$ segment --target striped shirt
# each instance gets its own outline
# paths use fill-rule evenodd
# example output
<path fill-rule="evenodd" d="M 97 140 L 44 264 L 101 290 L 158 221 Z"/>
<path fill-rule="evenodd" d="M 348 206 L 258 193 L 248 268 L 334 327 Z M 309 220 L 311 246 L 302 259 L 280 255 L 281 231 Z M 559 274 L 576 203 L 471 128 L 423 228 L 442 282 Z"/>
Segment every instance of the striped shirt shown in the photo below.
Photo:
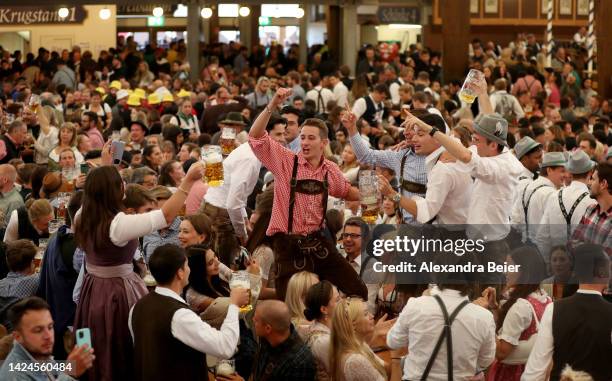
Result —
<path fill-rule="evenodd" d="M 267 230 L 267 235 L 270 236 L 276 233 L 288 233 L 290 185 L 295 154 L 270 138 L 267 132 L 259 138 L 249 137 L 249 143 L 255 155 L 274 176 L 274 199 L 271 220 Z M 338 198 L 345 198 L 349 191 L 350 185 L 337 165 L 324 158 L 318 168 L 313 168 L 300 151 L 298 155 L 298 161 L 297 180 L 310 179 L 323 181 L 327 173 L 328 189 L 329 195 Z M 295 192 L 295 204 L 293 212 L 293 233 L 305 235 L 319 230 L 323 217 L 322 194 L 310 195 Z"/>
<path fill-rule="evenodd" d="M 423 185 L 427 185 L 427 172 L 425 162 L 426 157 L 417 155 L 410 149 L 405 149 L 398 152 L 385 150 L 374 150 L 368 147 L 359 134 L 356 134 L 349 137 L 349 141 L 359 162 L 363 164 L 373 165 L 391 169 L 393 170 L 398 178 L 400 177 L 401 163 L 402 159 L 406 154 L 403 177 L 406 180 Z M 402 209 L 403 220 L 407 223 L 413 223 L 416 221 L 413 216 L 404 209 Z M 425 197 L 425 194 L 421 194 L 409 192 L 402 189 L 402 195 L 411 198 L 415 196 Z"/>

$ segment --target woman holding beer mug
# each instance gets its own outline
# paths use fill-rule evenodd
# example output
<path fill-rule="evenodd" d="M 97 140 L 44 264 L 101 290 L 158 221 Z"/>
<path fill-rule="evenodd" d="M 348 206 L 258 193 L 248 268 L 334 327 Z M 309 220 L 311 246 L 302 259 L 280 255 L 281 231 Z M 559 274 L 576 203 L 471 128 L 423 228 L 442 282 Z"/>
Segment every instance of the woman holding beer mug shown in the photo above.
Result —
<path fill-rule="evenodd" d="M 92 345 L 96 353 L 96 365 L 89 373 L 89 380 L 113 379 L 122 380 L 132 379 L 131 367 L 123 367 L 115 365 L 129 361 L 132 357 L 133 346 L 127 322 L 130 308 L 147 292 L 144 281 L 133 271 L 132 259 L 139 244 L 138 238 L 159 230 L 172 223 L 184 204 L 186 197 L 194 183 L 202 177 L 204 171 L 202 163 L 193 164 L 176 192 L 160 209 L 138 214 L 125 214 L 122 200 L 124 196 L 124 187 L 122 179 L 116 168 L 111 166 L 113 154 L 109 140 L 102 149 L 102 162 L 106 165 L 90 170 L 85 183 L 83 205 L 80 213 L 75 219 L 75 236 L 77 243 L 86 253 L 86 273 L 82 286 L 75 318 L 75 329 L 86 327 L 91 330 Z"/>

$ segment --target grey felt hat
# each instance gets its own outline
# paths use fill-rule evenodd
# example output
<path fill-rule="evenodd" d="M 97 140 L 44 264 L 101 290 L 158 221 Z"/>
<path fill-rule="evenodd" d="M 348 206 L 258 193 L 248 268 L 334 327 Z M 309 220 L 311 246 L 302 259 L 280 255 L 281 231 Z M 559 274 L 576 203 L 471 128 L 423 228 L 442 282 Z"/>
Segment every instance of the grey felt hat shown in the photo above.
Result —
<path fill-rule="evenodd" d="M 519 161 L 522 157 L 533 149 L 537 147 L 542 147 L 542 145 L 534 140 L 529 136 L 525 136 L 517 142 L 514 148 L 515 154 Z"/>
<path fill-rule="evenodd" d="M 567 166 L 568 171 L 573 174 L 583 174 L 588 172 L 595 167 L 596 163 L 592 160 L 589 157 L 583 150 L 577 150 L 570 155 Z"/>
<path fill-rule="evenodd" d="M 550 167 L 567 166 L 567 162 L 565 156 L 562 152 L 548 152 L 543 155 L 542 164 L 541 163 L 541 168 Z"/>
<path fill-rule="evenodd" d="M 485 114 L 478 117 L 474 122 L 473 126 L 476 132 L 489 140 L 508 147 L 507 141 L 508 123 L 501 115 L 495 113 L 493 114 Z"/>

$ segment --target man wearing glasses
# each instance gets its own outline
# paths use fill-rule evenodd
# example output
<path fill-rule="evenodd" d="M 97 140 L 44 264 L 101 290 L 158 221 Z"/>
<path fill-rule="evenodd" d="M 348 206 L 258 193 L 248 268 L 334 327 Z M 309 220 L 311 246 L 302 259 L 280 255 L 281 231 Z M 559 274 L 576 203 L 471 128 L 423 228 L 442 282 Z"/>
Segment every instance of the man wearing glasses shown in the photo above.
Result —
<path fill-rule="evenodd" d="M 369 226 L 359 217 L 351 217 L 345 223 L 342 235 L 342 242 L 346 256 L 346 259 L 355 271 L 364 282 L 368 291 L 368 308 L 373 314 L 376 309 L 376 298 L 382 279 L 381 274 L 374 271 L 373 267 L 377 259 L 364 252 L 364 256 L 362 256 L 362 238 L 367 238 L 369 234 Z"/>

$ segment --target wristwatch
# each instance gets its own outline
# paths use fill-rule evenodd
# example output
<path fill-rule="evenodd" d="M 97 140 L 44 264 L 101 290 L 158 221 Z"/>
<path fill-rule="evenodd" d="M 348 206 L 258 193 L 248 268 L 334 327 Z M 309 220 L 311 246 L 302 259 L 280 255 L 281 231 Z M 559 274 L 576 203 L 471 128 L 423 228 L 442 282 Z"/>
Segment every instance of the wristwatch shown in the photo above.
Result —
<path fill-rule="evenodd" d="M 436 134 L 434 133 L 441 131 L 436 127 L 434 126 L 429 133 L 429 135 L 433 137 Z"/>
<path fill-rule="evenodd" d="M 399 203 L 401 199 L 401 194 L 398 192 L 393 195 L 392 200 L 395 203 Z"/>

